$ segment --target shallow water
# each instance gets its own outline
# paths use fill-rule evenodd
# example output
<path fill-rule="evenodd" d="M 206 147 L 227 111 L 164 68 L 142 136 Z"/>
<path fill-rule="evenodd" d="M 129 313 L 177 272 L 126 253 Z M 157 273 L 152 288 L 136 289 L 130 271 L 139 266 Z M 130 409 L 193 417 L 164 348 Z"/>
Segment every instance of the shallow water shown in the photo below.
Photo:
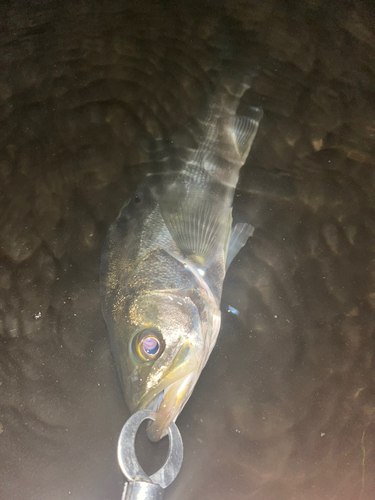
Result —
<path fill-rule="evenodd" d="M 127 413 L 113 364 L 100 309 L 98 278 L 100 249 L 107 229 L 130 192 L 151 168 L 142 143 L 150 137 L 166 137 L 193 115 L 210 87 L 208 73 L 223 54 L 245 68 L 256 65 L 259 73 L 241 105 L 261 105 L 265 113 L 248 162 L 243 168 L 234 207 L 235 221 L 249 221 L 257 230 L 232 265 L 226 279 L 222 303 L 223 322 L 219 340 L 191 398 L 178 420 L 185 447 L 184 465 L 177 480 L 166 493 L 166 499 L 361 500 L 374 499 L 375 421 L 374 364 L 375 120 L 375 10 L 371 2 L 283 1 L 179 2 L 123 2 L 111 0 L 102 5 L 95 2 L 10 2 L 0 6 L 0 338 L 0 498 L 14 500 L 106 499 L 121 498 L 123 478 L 116 464 L 116 442 Z M 161 455 L 165 445 L 150 448 Z M 239 311 L 238 316 L 228 312 L 229 305 Z"/>

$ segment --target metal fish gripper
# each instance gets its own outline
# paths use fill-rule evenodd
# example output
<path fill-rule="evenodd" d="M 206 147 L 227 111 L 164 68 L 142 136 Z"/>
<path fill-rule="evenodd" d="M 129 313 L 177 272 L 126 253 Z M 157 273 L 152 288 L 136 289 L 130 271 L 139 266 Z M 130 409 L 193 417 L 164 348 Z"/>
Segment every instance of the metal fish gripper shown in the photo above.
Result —
<path fill-rule="evenodd" d="M 164 489 L 173 482 L 181 468 L 183 459 L 183 444 L 181 435 L 174 421 L 168 426 L 169 448 L 167 458 L 165 463 L 161 469 L 149 477 L 140 465 L 135 452 L 135 438 L 138 430 L 142 422 L 149 419 L 154 421 L 156 417 L 156 413 L 151 410 L 146 409 L 139 411 L 131 416 L 127 421 L 123 427 L 119 437 L 117 453 L 119 465 L 123 473 L 128 480 L 125 485 L 121 500 L 162 500 L 164 493 Z"/>

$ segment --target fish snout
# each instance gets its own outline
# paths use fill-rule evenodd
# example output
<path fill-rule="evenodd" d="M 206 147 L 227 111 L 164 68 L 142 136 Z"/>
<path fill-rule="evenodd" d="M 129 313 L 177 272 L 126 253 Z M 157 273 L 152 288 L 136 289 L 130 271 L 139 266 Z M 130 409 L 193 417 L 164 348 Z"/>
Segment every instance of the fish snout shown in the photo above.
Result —
<path fill-rule="evenodd" d="M 158 441 L 167 434 L 170 423 L 176 420 L 192 392 L 201 370 L 196 351 L 192 345 L 187 343 L 181 347 L 172 364 L 166 373 L 159 385 L 164 388 L 156 397 L 159 401 L 155 419 L 147 429 L 147 433 L 150 440 L 155 442 Z"/>

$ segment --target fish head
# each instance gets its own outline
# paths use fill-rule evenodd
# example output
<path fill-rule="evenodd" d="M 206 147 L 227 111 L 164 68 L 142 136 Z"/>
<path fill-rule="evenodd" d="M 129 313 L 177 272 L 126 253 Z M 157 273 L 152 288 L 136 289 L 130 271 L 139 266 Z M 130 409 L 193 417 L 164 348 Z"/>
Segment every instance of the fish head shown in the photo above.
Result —
<path fill-rule="evenodd" d="M 126 400 L 132 412 L 149 407 L 156 412 L 156 420 L 148 427 L 147 434 L 152 441 L 157 441 L 166 435 L 170 422 L 175 421 L 191 394 L 212 349 L 210 339 L 212 327 L 216 322 L 218 331 L 220 323 L 220 310 L 214 318 L 208 318 L 207 313 L 202 311 L 194 298 L 180 291 L 176 292 L 158 291 L 139 295 L 130 302 L 128 309 L 128 322 L 120 321 L 122 325 L 127 324 L 126 330 L 117 333 L 119 356 L 117 360 Z"/>

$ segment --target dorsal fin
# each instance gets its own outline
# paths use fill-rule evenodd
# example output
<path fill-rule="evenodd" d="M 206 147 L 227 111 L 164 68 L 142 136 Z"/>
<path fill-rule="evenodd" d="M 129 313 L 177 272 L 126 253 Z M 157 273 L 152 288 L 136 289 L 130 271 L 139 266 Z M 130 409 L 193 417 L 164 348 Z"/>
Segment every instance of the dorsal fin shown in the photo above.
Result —
<path fill-rule="evenodd" d="M 260 108 L 252 107 L 249 110 L 249 116 L 236 116 L 235 121 L 233 127 L 233 131 L 238 151 L 241 159 L 245 161 L 247 157 L 255 137 L 258 129 L 259 123 L 263 115 L 263 111 Z"/>

